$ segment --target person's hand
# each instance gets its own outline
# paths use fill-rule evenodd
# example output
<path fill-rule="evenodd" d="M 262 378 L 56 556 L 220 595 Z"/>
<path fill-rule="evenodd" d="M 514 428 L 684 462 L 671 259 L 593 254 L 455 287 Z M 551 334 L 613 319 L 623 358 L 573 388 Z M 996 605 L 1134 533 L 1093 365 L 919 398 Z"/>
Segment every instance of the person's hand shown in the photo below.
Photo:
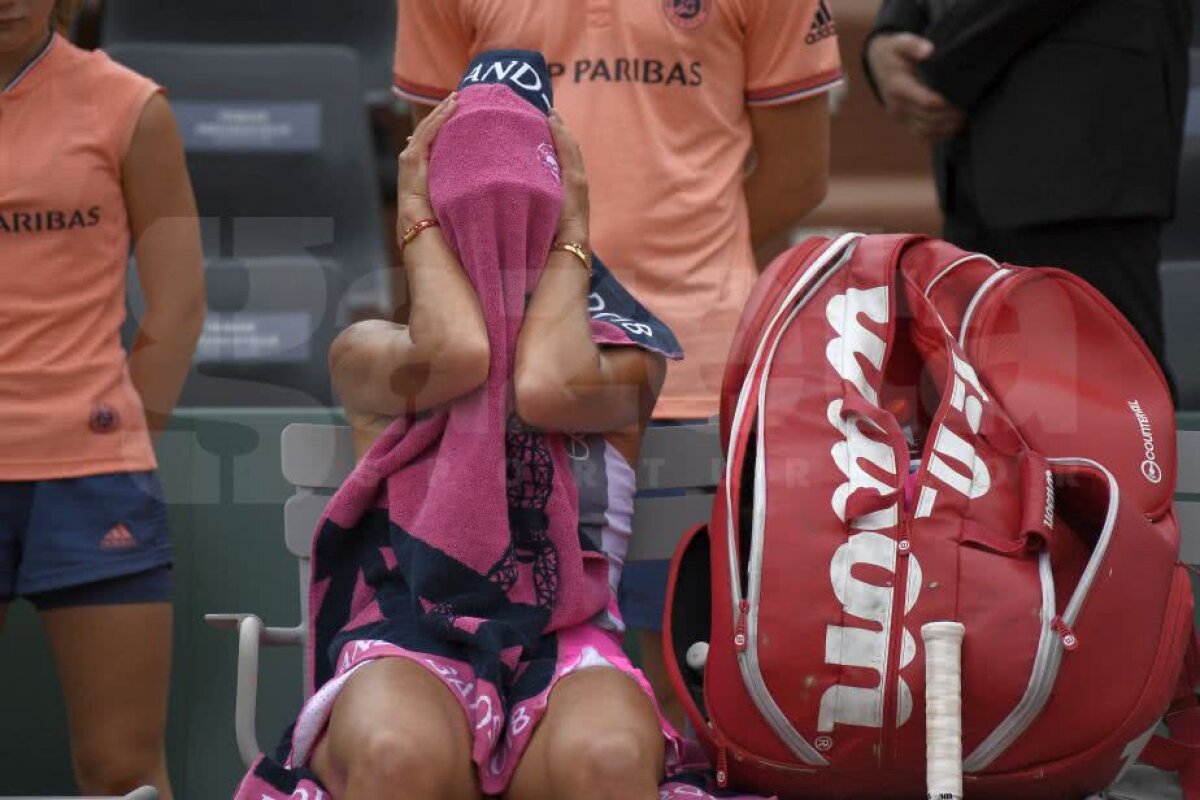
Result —
<path fill-rule="evenodd" d="M 940 94 L 926 85 L 918 71 L 918 65 L 933 55 L 933 44 L 928 40 L 910 33 L 884 33 L 874 37 L 868 48 L 867 60 L 879 88 L 885 107 L 891 115 L 907 127 L 915 136 L 929 143 L 944 141 L 958 134 L 965 123 L 965 114 Z"/>
<path fill-rule="evenodd" d="M 434 217 L 428 193 L 428 164 L 430 148 L 440 128 L 453 114 L 456 108 L 457 93 L 452 93 L 437 106 L 416 128 L 399 158 L 398 201 L 398 223 L 400 235 L 420 220 Z"/>
<path fill-rule="evenodd" d="M 558 240 L 577 244 L 589 249 L 589 190 L 581 151 L 577 143 L 567 130 L 561 118 L 555 110 L 550 113 L 550 126 L 558 156 L 564 193 L 563 204 L 556 233 Z"/>

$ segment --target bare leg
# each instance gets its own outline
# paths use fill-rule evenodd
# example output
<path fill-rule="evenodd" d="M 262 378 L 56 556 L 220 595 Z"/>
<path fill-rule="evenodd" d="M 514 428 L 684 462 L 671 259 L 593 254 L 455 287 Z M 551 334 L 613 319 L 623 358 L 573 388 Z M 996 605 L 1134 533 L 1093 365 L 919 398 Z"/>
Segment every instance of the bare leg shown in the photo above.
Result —
<path fill-rule="evenodd" d="M 472 741 L 467 719 L 455 697 L 439 680 L 418 664 L 402 658 L 389 658 L 369 663 L 351 675 L 333 707 L 329 728 L 315 751 L 311 766 L 337 800 L 478 800 L 479 796 L 471 755 Z"/>
<path fill-rule="evenodd" d="M 664 768 L 664 744 L 660 722 L 649 699 L 633 679 L 613 668 L 591 668 L 566 677 L 552 692 L 546 716 L 539 725 L 516 772 L 506 799 L 510 800 L 656 800 Z"/>
<path fill-rule="evenodd" d="M 42 615 L 60 677 L 67 706 L 70 738 L 76 778 L 83 795 L 122 795 L 142 785 L 155 785 L 164 800 L 172 800 L 167 772 L 164 743 L 171 655 L 172 607 L 166 603 L 65 608 L 46 611 Z"/>

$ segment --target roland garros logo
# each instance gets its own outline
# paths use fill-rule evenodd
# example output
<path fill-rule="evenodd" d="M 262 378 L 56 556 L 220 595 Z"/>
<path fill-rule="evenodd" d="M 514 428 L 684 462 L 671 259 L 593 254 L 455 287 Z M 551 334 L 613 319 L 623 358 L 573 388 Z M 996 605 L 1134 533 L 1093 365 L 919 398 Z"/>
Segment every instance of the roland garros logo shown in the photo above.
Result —
<path fill-rule="evenodd" d="M 663 9 L 669 21 L 678 28 L 685 30 L 693 30 L 701 26 L 708 18 L 711 0 L 663 0 Z"/>
<path fill-rule="evenodd" d="M 1140 405 L 1139 401 L 1135 399 L 1126 403 L 1135 416 L 1143 442 L 1143 450 L 1145 458 L 1141 465 L 1141 471 L 1146 480 L 1153 484 L 1160 484 L 1163 478 L 1162 470 L 1157 460 L 1154 436 L 1150 420 Z"/>

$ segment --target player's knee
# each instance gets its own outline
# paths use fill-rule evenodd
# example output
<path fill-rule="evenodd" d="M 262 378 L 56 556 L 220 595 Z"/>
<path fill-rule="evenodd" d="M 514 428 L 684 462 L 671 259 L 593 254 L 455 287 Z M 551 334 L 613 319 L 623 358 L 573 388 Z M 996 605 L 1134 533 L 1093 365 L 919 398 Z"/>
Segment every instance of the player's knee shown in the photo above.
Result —
<path fill-rule="evenodd" d="M 602 798 L 628 798 L 638 787 L 653 786 L 657 783 L 655 756 L 640 736 L 633 731 L 596 731 L 573 738 L 565 745 L 568 752 L 562 754 L 565 763 L 571 765 L 572 781 L 579 797 Z"/>
<path fill-rule="evenodd" d="M 161 743 L 154 741 L 137 742 L 119 736 L 107 741 L 87 744 L 76 744 L 74 748 L 74 769 L 79 787 L 85 795 L 104 796 L 123 795 L 141 786 L 153 783 L 155 775 L 159 773 L 164 758 Z"/>
<path fill-rule="evenodd" d="M 451 781 L 453 765 L 450 754 L 430 741 L 421 741 L 416 737 L 386 730 L 377 730 L 368 736 L 349 764 L 350 783 L 372 797 L 387 798 L 394 797 L 402 786 L 406 797 L 439 797 L 443 788 Z"/>

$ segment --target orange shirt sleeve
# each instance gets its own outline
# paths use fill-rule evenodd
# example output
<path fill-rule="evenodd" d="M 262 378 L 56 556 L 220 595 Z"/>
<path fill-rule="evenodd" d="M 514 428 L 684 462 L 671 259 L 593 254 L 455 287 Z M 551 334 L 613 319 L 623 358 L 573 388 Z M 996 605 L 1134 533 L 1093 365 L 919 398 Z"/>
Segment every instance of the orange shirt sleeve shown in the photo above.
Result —
<path fill-rule="evenodd" d="M 409 101 L 422 104 L 435 105 L 456 87 L 469 62 L 471 45 L 470 32 L 461 15 L 460 3 L 455 0 L 398 0 L 396 48 L 394 66 L 394 91 Z"/>
<path fill-rule="evenodd" d="M 841 83 L 842 75 L 836 28 L 829 0 L 742 0 L 744 17 L 744 50 L 746 62 L 746 100 L 749 105 L 781 105 L 828 91 Z"/>

